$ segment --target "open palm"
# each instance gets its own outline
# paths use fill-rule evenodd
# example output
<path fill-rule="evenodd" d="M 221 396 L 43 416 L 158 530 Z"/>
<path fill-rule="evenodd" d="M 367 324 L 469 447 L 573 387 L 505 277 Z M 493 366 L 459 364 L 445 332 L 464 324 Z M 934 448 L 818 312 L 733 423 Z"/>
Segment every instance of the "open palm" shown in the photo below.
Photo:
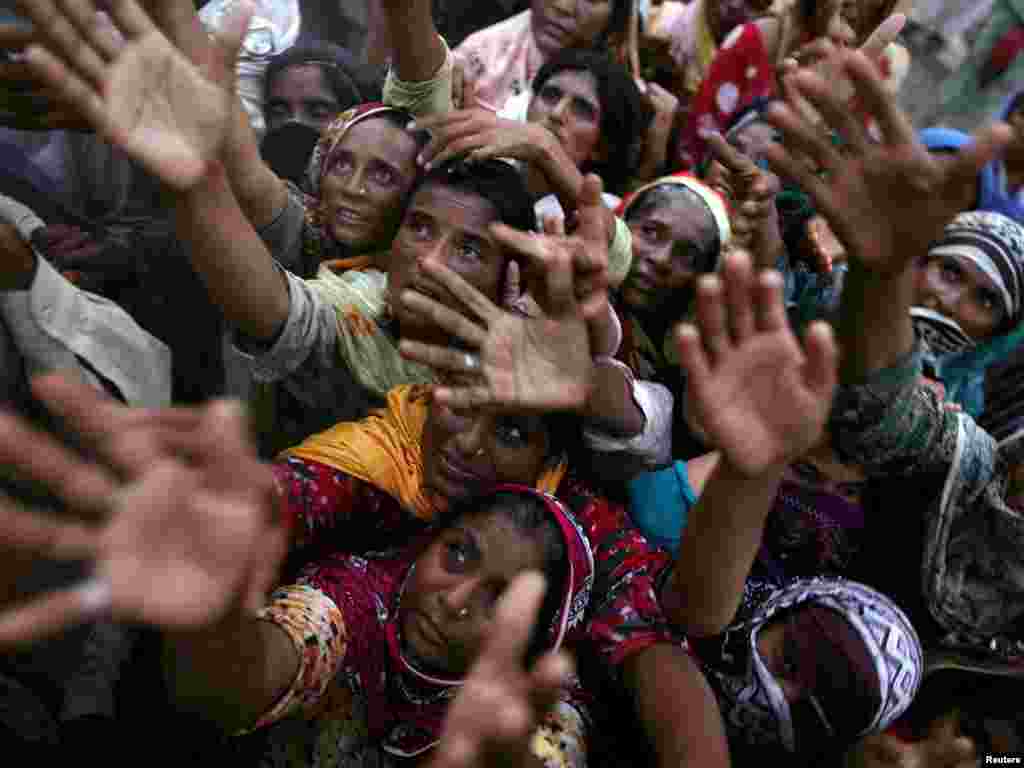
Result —
<path fill-rule="evenodd" d="M 687 390 L 688 407 L 712 442 L 741 471 L 753 475 L 801 455 L 820 439 L 829 410 L 836 379 L 836 351 L 829 328 L 819 323 L 808 331 L 806 350 L 802 349 L 788 326 L 784 308 L 780 275 L 773 272 L 763 273 L 755 286 L 748 254 L 738 251 L 728 255 L 722 278 L 703 278 L 698 288 L 698 328 L 684 324 L 678 332 L 681 359 L 688 375 Z"/>
<path fill-rule="evenodd" d="M 41 43 L 29 49 L 27 61 L 45 83 L 75 108 L 100 132 L 173 188 L 190 188 L 203 174 L 208 163 L 215 158 L 230 129 L 235 97 L 234 90 L 208 79 L 161 34 L 133 0 L 118 0 L 109 3 L 112 25 L 98 23 L 92 0 L 81 3 L 70 0 L 22 0 L 25 10 L 35 23 Z M 246 7 L 230 17 L 223 33 L 224 49 L 236 56 L 252 10 Z"/>

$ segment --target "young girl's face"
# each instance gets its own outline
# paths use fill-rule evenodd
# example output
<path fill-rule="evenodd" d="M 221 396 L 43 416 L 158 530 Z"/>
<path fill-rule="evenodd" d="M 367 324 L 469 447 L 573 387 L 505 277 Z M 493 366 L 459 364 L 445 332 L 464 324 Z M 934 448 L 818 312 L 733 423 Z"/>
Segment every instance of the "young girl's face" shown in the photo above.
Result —
<path fill-rule="evenodd" d="M 418 559 L 403 596 L 401 624 L 404 649 L 424 670 L 455 678 L 463 677 L 477 656 L 494 617 L 495 604 L 508 584 L 522 571 L 530 569 L 544 571 L 544 550 L 539 540 L 522 531 L 499 510 L 486 513 L 466 515 L 441 533 Z"/>

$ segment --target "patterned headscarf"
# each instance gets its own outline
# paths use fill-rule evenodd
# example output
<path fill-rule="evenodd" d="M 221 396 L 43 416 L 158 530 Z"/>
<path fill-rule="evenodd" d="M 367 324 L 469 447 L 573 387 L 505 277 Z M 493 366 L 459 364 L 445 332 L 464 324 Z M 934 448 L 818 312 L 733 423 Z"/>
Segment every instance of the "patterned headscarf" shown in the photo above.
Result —
<path fill-rule="evenodd" d="M 759 654 L 757 643 L 759 632 L 774 618 L 791 611 L 816 611 L 815 623 L 830 625 L 803 640 L 819 642 L 799 643 L 799 666 L 827 660 L 827 650 L 819 646 L 826 640 L 842 655 L 841 665 L 852 670 L 862 692 L 856 701 L 823 695 L 822 689 L 828 689 L 828 674 L 817 673 L 819 683 L 806 696 L 817 715 L 816 727 L 848 740 L 885 729 L 908 708 L 922 680 L 925 659 L 917 634 L 904 613 L 886 596 L 862 584 L 841 579 L 814 578 L 796 581 L 773 592 L 758 608 L 751 620 L 730 631 L 743 635 L 748 656 L 745 674 L 727 675 L 711 667 L 710 671 L 727 724 L 743 731 L 745 738 L 756 744 L 774 744 L 796 752 L 800 740 L 814 737 L 798 728 L 794 712 L 779 683 Z M 866 726 L 861 718 L 856 724 L 847 724 L 844 718 L 856 717 L 867 702 L 871 704 Z M 846 621 L 827 620 L 832 614 Z"/>
<path fill-rule="evenodd" d="M 929 256 L 952 255 L 968 259 L 986 275 L 996 287 L 1005 317 L 1003 332 L 1019 324 L 1024 314 L 1024 227 L 1002 214 L 989 211 L 971 211 L 958 215 L 946 228 L 941 239 L 929 249 Z"/>
<path fill-rule="evenodd" d="M 339 250 L 339 245 L 324 225 L 324 210 L 321 198 L 322 183 L 333 162 L 336 150 L 352 128 L 364 120 L 391 114 L 398 116 L 407 121 L 413 121 L 413 116 L 406 112 L 377 102 L 369 102 L 343 112 L 324 128 L 310 159 L 307 172 L 307 184 L 310 195 L 306 196 L 306 223 L 303 247 L 305 253 L 316 263 L 328 259 L 349 256 L 346 252 Z"/>

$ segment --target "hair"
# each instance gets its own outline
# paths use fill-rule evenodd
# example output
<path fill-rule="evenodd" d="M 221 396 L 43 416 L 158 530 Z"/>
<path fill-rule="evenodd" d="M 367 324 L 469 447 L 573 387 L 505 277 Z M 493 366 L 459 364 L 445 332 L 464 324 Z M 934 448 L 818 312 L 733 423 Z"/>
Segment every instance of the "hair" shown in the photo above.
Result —
<path fill-rule="evenodd" d="M 639 166 L 643 138 L 653 116 L 650 109 L 643 99 L 633 79 L 625 68 L 600 51 L 576 48 L 566 48 L 553 55 L 540 69 L 532 84 L 534 93 L 539 92 L 550 78 L 563 71 L 581 71 L 590 73 L 596 81 L 598 99 L 601 107 L 600 135 L 607 149 L 607 159 L 601 162 L 594 162 L 581 171 L 595 173 L 601 176 L 607 190 L 616 194 L 621 194 Z"/>
<path fill-rule="evenodd" d="M 372 82 L 360 83 L 360 75 L 360 68 L 356 59 L 347 51 L 339 46 L 324 41 L 308 45 L 293 47 L 273 58 L 266 68 L 263 81 L 263 92 L 264 102 L 268 102 L 271 86 L 276 77 L 288 69 L 303 66 L 317 66 L 320 70 L 327 86 L 331 91 L 339 104 L 339 112 L 360 104 L 369 98 L 368 91 L 372 92 Z"/>
<path fill-rule="evenodd" d="M 499 220 L 509 226 L 525 231 L 536 231 L 537 225 L 534 204 L 521 175 L 510 163 L 494 159 L 470 162 L 460 159 L 455 159 L 440 166 L 419 177 L 410 191 L 410 201 L 423 187 L 434 184 L 478 196 L 490 202 L 497 211 Z"/>
<path fill-rule="evenodd" d="M 653 186 L 639 194 L 630 205 L 626 215 L 627 221 L 636 216 L 662 206 L 669 206 L 675 203 L 695 204 L 708 215 L 710 237 L 700 244 L 702 248 L 702 258 L 698 268 L 699 273 L 712 271 L 721 247 L 720 237 L 713 213 L 707 203 L 693 190 L 683 185 L 666 183 Z"/>
<path fill-rule="evenodd" d="M 594 48 L 599 50 L 608 48 L 611 43 L 618 41 L 624 41 L 626 37 L 630 18 L 633 13 L 634 5 L 633 0 L 612 0 L 612 9 L 607 27 L 595 42 Z"/>
<path fill-rule="evenodd" d="M 499 514 L 514 525 L 518 531 L 536 541 L 542 549 L 543 571 L 547 584 L 547 590 L 527 648 L 526 658 L 529 663 L 548 649 L 548 635 L 550 626 L 557 616 L 563 601 L 562 597 L 568 575 L 566 547 L 561 530 L 542 500 L 529 494 L 501 491 L 471 498 L 453 504 L 442 516 L 439 521 L 442 529 L 450 528 L 465 517 L 480 517 Z"/>

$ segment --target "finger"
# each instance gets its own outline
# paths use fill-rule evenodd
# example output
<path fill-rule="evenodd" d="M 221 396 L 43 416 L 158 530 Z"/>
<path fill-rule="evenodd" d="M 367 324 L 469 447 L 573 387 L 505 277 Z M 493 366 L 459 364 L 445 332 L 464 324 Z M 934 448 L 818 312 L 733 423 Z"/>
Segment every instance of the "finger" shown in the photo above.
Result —
<path fill-rule="evenodd" d="M 804 379 L 809 389 L 823 399 L 830 398 L 837 384 L 838 358 L 838 349 L 832 328 L 828 323 L 819 321 L 810 325 L 805 335 L 805 368 Z"/>
<path fill-rule="evenodd" d="M 756 166 L 751 159 L 727 142 L 722 135 L 716 132 L 707 135 L 706 140 L 713 154 L 718 161 L 729 170 L 735 173 L 745 174 L 758 171 Z"/>
<path fill-rule="evenodd" d="M 428 171 L 441 166 L 457 158 L 463 157 L 487 147 L 489 143 L 488 134 L 475 132 L 463 137 L 448 141 L 438 153 L 423 164 L 424 170 Z"/>
<path fill-rule="evenodd" d="M 723 354 L 730 348 L 724 292 L 721 280 L 716 275 L 705 275 L 698 280 L 696 292 L 696 314 L 700 335 L 712 366 L 718 365 Z"/>
<path fill-rule="evenodd" d="M 236 63 L 244 40 L 249 28 L 251 20 L 255 12 L 255 5 L 249 0 L 238 0 L 231 8 L 220 24 L 215 35 L 217 42 L 217 55 L 221 58 L 222 70 L 228 72 L 234 72 Z M 133 0 L 118 0 L 118 2 L 128 4 Z"/>
<path fill-rule="evenodd" d="M 706 383 L 711 375 L 710 363 L 697 328 L 691 324 L 685 323 L 680 325 L 676 331 L 676 341 L 680 362 L 687 375 L 687 387 L 694 386 L 694 393 L 698 395 L 706 390 Z"/>
<path fill-rule="evenodd" d="M 116 23 L 118 28 L 127 39 L 137 39 L 155 30 L 154 25 L 135 0 L 105 0 L 108 14 Z M 222 20 L 225 25 L 229 20 L 234 9 Z M 248 5 L 247 0 L 241 0 L 238 5 Z"/>
<path fill-rule="evenodd" d="M 59 520 L 49 515 L 25 509 L 13 501 L 0 495 L 0 549 L 6 553 L 21 552 L 45 559 L 87 559 L 94 556 L 97 546 L 97 534 L 95 530 L 81 523 Z"/>
<path fill-rule="evenodd" d="M 423 269 L 426 274 L 454 296 L 467 310 L 489 326 L 501 313 L 501 310 L 493 304 L 490 300 L 453 270 L 437 260 L 429 259 L 423 262 Z M 472 339 L 464 339 L 471 343 Z"/>
<path fill-rule="evenodd" d="M 995 123 L 979 130 L 975 133 L 973 142 L 959 151 L 949 159 L 946 168 L 946 183 L 953 188 L 961 188 L 968 182 L 973 184 L 978 173 L 993 160 L 1001 155 L 1013 137 L 1013 130 L 1006 123 Z"/>
<path fill-rule="evenodd" d="M 462 103 L 463 109 L 469 110 L 479 108 L 478 91 L 477 82 L 473 79 L 465 77 L 465 70 L 461 65 L 458 69 L 462 75 Z"/>
<path fill-rule="evenodd" d="M 28 603 L 0 613 L 0 648 L 11 648 L 22 647 L 59 632 L 64 629 L 103 614 L 107 611 L 110 603 L 110 591 L 100 582 L 91 580 L 77 587 L 56 591 L 35 599 Z"/>
<path fill-rule="evenodd" d="M 545 215 L 542 219 L 542 227 L 545 234 L 553 236 L 565 236 L 566 234 L 564 217 L 553 215 Z"/>
<path fill-rule="evenodd" d="M 509 669 L 522 670 L 527 647 L 547 588 L 546 580 L 541 573 L 531 570 L 518 574 L 503 592 L 496 606 L 492 627 L 489 632 L 474 670 L 481 674 L 490 673 L 503 678 Z"/>
<path fill-rule="evenodd" d="M 481 363 L 478 356 L 472 353 L 431 344 L 405 339 L 400 342 L 399 347 L 400 354 L 405 358 L 409 359 L 439 370 L 457 373 L 480 373 Z"/>
<path fill-rule="evenodd" d="M 889 45 L 897 40 L 907 21 L 907 17 L 901 13 L 895 13 L 886 18 L 869 36 L 860 49 L 869 59 L 874 60 L 878 59 Z"/>
<path fill-rule="evenodd" d="M 87 463 L 47 433 L 32 428 L 22 419 L 9 413 L 0 413 L 0 463 L 13 469 L 22 476 L 47 487 L 71 509 L 89 519 L 99 519 L 109 513 L 109 502 L 117 487 L 113 477 L 98 466 Z"/>
<path fill-rule="evenodd" d="M 755 328 L 754 320 L 753 269 L 751 258 L 745 251 L 733 249 L 725 256 L 723 266 L 723 278 L 729 317 L 728 324 L 731 330 L 734 343 L 738 345 L 743 343 L 753 335 Z"/>
<path fill-rule="evenodd" d="M 791 102 L 781 103 L 773 103 L 766 112 L 766 119 L 779 130 L 787 149 L 791 154 L 798 153 L 808 158 L 814 166 L 813 170 L 824 169 L 832 170 L 838 166 L 838 153 L 818 128 L 805 116 L 798 112 L 798 107 Z M 789 78 L 795 91 L 801 93 L 800 88 L 806 79 L 821 79 L 816 75 L 802 72 Z M 773 144 L 765 149 L 772 149 Z"/>
<path fill-rule="evenodd" d="M 575 231 L 575 235 L 588 242 L 602 245 L 606 250 L 608 242 L 608 236 L 606 226 L 606 208 L 603 201 L 603 181 L 595 174 L 588 174 L 585 178 L 581 189 L 577 211 L 577 227 Z"/>
<path fill-rule="evenodd" d="M 433 399 L 440 404 L 456 410 L 465 410 L 476 409 L 495 404 L 495 397 L 489 388 L 482 385 L 459 387 L 438 386 L 433 389 Z"/>
<path fill-rule="evenodd" d="M 486 330 L 458 312 L 443 305 L 429 297 L 414 291 L 405 291 L 400 299 L 409 310 L 427 319 L 438 327 L 476 349 L 482 347 L 486 339 Z"/>
<path fill-rule="evenodd" d="M 569 251 L 569 246 L 563 238 L 557 238 L 524 232 L 498 223 L 491 225 L 490 231 L 497 241 L 505 247 L 520 254 L 525 258 L 527 275 L 541 279 L 543 283 L 534 295 L 539 306 L 550 316 L 560 316 L 576 307 L 574 286 L 573 259 Z"/>
<path fill-rule="evenodd" d="M 508 309 L 515 306 L 521 295 L 521 279 L 519 264 L 514 260 L 510 260 L 507 266 L 504 283 L 502 304 L 504 308 Z"/>
<path fill-rule="evenodd" d="M 70 9 L 63 8 L 48 0 L 37 0 L 31 3 L 22 3 L 23 8 L 32 19 L 41 39 L 46 41 L 46 47 L 50 53 L 68 63 L 79 77 L 83 77 L 94 84 L 102 83 L 105 75 L 105 64 L 100 52 L 95 48 L 93 42 L 81 34 L 80 29 L 91 24 L 95 26 L 96 18 L 94 10 L 90 21 L 81 18 L 82 8 L 80 3 L 73 2 Z M 29 51 L 38 46 L 38 42 L 29 48 Z"/>
<path fill-rule="evenodd" d="M 108 61 L 116 57 L 121 48 L 121 39 L 109 20 L 99 15 L 96 7 L 91 0 L 60 0 L 60 4 L 66 17 L 74 26 L 82 37 L 102 60 Z"/>
<path fill-rule="evenodd" d="M 884 140 L 891 144 L 911 144 L 915 142 L 916 136 L 913 126 L 909 118 L 886 87 L 877 66 L 862 53 L 854 51 L 841 53 L 843 70 L 850 79 L 861 102 L 866 105 L 868 114 L 876 120 Z"/>
<path fill-rule="evenodd" d="M 809 77 L 799 74 L 800 92 L 824 117 L 828 126 L 839 133 L 848 147 L 857 154 L 863 153 L 870 142 L 863 124 L 856 114 L 839 96 L 839 92 L 834 83 L 829 83 L 819 77 Z"/>
<path fill-rule="evenodd" d="M 764 270 L 758 275 L 756 297 L 756 329 L 761 332 L 770 333 L 783 330 L 788 324 L 784 296 L 784 282 L 781 274 L 775 270 Z"/>
<path fill-rule="evenodd" d="M 779 142 L 774 142 L 765 147 L 764 155 L 773 171 L 783 178 L 789 179 L 811 196 L 822 211 L 829 215 L 835 215 L 835 208 L 832 196 L 826 182 L 811 168 L 807 162 L 800 158 L 790 148 Z"/>
<path fill-rule="evenodd" d="M 120 137 L 118 126 L 110 120 L 103 102 L 95 88 L 69 69 L 64 63 L 46 49 L 34 45 L 27 50 L 25 59 L 31 70 L 50 88 L 98 131 L 114 139 Z"/>

